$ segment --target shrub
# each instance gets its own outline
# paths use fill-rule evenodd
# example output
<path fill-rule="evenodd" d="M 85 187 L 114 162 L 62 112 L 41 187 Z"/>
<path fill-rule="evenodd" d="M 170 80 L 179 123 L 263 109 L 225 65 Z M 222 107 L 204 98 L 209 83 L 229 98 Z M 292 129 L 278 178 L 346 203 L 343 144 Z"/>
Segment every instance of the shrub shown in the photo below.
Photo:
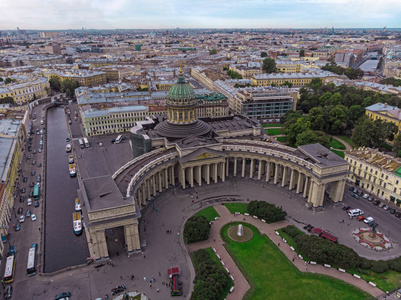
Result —
<path fill-rule="evenodd" d="M 207 219 L 203 216 L 199 215 L 200 216 L 193 216 L 189 218 L 185 225 L 184 230 L 184 237 L 187 244 L 205 240 L 208 239 L 210 232 L 210 225 Z"/>
<path fill-rule="evenodd" d="M 284 219 L 287 213 L 280 208 L 272 204 L 262 201 L 252 201 L 248 204 L 247 208 L 248 212 L 252 215 L 254 215 L 270 223 L 282 220 Z"/>
<path fill-rule="evenodd" d="M 371 267 L 371 261 L 365 258 L 361 258 L 361 261 L 359 267 L 363 269 L 370 269 Z"/>
<path fill-rule="evenodd" d="M 399 258 L 393 259 L 388 261 L 388 265 L 390 269 L 395 271 L 397 272 L 401 272 L 401 257 L 397 257 Z"/>
<path fill-rule="evenodd" d="M 388 261 L 384 261 L 380 260 L 378 261 L 371 261 L 371 270 L 377 273 L 381 273 L 385 272 L 389 270 L 389 266 L 387 262 Z"/>
<path fill-rule="evenodd" d="M 299 236 L 299 232 L 294 226 L 290 225 L 286 227 L 281 230 L 293 238 L 295 238 L 298 234 Z"/>

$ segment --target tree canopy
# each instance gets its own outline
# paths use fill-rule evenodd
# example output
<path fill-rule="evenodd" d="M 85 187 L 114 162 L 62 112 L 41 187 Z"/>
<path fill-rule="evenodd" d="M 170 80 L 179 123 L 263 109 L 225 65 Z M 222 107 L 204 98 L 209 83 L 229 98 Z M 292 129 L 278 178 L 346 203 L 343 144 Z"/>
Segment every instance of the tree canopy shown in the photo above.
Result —
<path fill-rule="evenodd" d="M 203 216 L 192 216 L 192 217 L 188 219 L 184 227 L 184 237 L 186 241 L 187 244 L 192 243 L 208 239 L 210 232 L 210 225 L 207 219 Z"/>
<path fill-rule="evenodd" d="M 263 57 L 267 57 L 268 55 L 266 52 L 262 51 L 261 54 L 262 59 Z"/>
<path fill-rule="evenodd" d="M 365 72 L 358 68 L 350 68 L 352 67 L 345 68 L 338 66 L 334 63 L 330 64 L 326 64 L 326 66 L 323 66 L 322 69 L 325 70 L 330 71 L 336 74 L 341 75 L 345 75 L 350 79 L 360 79 L 363 77 L 364 73 Z"/>
<path fill-rule="evenodd" d="M 275 59 L 269 58 L 267 58 L 263 60 L 262 70 L 266 73 L 275 73 L 277 70 L 276 66 Z"/>
<path fill-rule="evenodd" d="M 212 55 L 217 54 L 217 50 L 215 49 L 211 49 L 210 51 L 209 49 L 209 54 Z"/>

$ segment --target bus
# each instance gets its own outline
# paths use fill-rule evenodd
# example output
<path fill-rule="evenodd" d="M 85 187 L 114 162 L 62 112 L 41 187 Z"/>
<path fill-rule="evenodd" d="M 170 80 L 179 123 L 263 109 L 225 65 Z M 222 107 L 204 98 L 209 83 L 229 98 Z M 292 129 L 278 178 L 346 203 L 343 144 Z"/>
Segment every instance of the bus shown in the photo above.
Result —
<path fill-rule="evenodd" d="M 33 247 L 29 249 L 28 255 L 27 268 L 27 272 L 28 276 L 32 276 L 36 275 L 35 258 L 36 253 L 36 249 Z"/>
<path fill-rule="evenodd" d="M 116 138 L 115 143 L 117 144 L 121 142 L 123 138 L 123 137 L 124 136 L 120 135 Z"/>
<path fill-rule="evenodd" d="M 4 283 L 12 283 L 14 280 L 15 267 L 16 263 L 15 254 L 15 248 L 13 247 L 11 247 L 9 252 L 7 255 L 6 265 L 5 270 L 4 277 L 3 279 Z"/>
<path fill-rule="evenodd" d="M 33 192 L 33 196 L 34 200 L 39 200 L 40 198 L 40 187 L 39 185 L 35 185 L 34 188 Z"/>
<path fill-rule="evenodd" d="M 79 139 L 79 142 L 80 148 L 84 148 L 85 146 L 83 139 Z"/>
<path fill-rule="evenodd" d="M 83 138 L 84 144 L 86 148 L 89 148 L 89 142 L 87 138 Z"/>

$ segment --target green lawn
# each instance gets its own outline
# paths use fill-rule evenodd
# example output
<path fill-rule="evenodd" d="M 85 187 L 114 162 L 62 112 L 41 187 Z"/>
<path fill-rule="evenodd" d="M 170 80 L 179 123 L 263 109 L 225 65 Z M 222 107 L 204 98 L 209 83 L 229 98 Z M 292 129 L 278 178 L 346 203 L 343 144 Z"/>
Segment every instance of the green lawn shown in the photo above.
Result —
<path fill-rule="evenodd" d="M 277 140 L 278 141 L 284 143 L 288 142 L 287 141 L 287 137 L 285 136 L 281 136 L 276 138 Z"/>
<path fill-rule="evenodd" d="M 201 215 L 205 217 L 209 222 L 213 220 L 217 217 L 221 217 L 220 216 L 214 208 L 215 207 L 211 206 L 207 208 L 206 208 L 195 214 L 197 216 Z"/>
<path fill-rule="evenodd" d="M 332 152 L 343 158 L 345 157 L 345 155 L 343 151 L 331 150 Z"/>
<path fill-rule="evenodd" d="M 346 149 L 346 146 L 344 144 L 337 140 L 333 138 L 330 143 L 330 146 L 335 149 L 344 150 Z"/>
<path fill-rule="evenodd" d="M 281 128 L 271 128 L 273 129 L 268 129 L 267 132 L 268 135 L 273 135 L 271 136 L 278 135 L 284 134 L 283 133 Z"/>
<path fill-rule="evenodd" d="M 268 124 L 262 124 L 263 129 L 264 128 L 268 127 Z"/>
<path fill-rule="evenodd" d="M 265 236 L 260 236 L 258 230 L 254 227 L 247 224 L 253 231 L 255 235 L 251 241 L 244 243 L 238 243 L 228 240 L 227 229 L 235 223 L 231 223 L 224 226 L 221 231 L 223 237 L 227 242 L 226 247 L 236 263 L 249 281 L 252 287 L 249 292 L 245 295 L 244 299 L 260 300 L 271 299 L 361 299 L 373 298 L 366 293 L 342 281 L 326 276 L 308 273 L 299 272 L 272 241 Z"/>
<path fill-rule="evenodd" d="M 224 205 L 226 206 L 229 211 L 233 214 L 236 212 L 240 212 L 241 214 L 249 212 L 247 210 L 247 203 L 225 203 Z"/>
<path fill-rule="evenodd" d="M 285 125 L 283 124 L 269 124 L 266 126 L 270 128 L 273 127 L 273 128 L 276 127 L 282 127 Z"/>
<path fill-rule="evenodd" d="M 350 137 L 344 136 L 335 136 L 349 144 L 352 148 L 358 148 L 358 146 L 352 141 Z"/>
<path fill-rule="evenodd" d="M 210 259 L 214 261 L 216 265 L 220 268 L 225 272 L 227 271 L 225 269 L 218 258 L 212 249 L 213 248 L 206 248 L 205 250 L 208 252 Z M 230 289 L 234 284 L 230 277 L 229 279 L 229 283 L 225 289 L 224 289 L 220 295 L 216 300 L 224 300 L 229 292 Z M 194 268 L 196 269 L 198 264 L 198 261 L 196 260 L 194 255 L 192 255 L 192 259 L 194 264 Z"/>
<path fill-rule="evenodd" d="M 350 269 L 346 272 L 353 274 L 357 274 L 361 276 L 361 278 L 367 281 L 370 281 L 376 284 L 378 288 L 384 291 L 391 291 L 395 289 L 400 287 L 401 279 L 401 273 L 400 273 L 390 270 L 386 272 L 380 274 L 378 273 L 374 273 L 374 272 L 370 270 L 358 269 Z"/>

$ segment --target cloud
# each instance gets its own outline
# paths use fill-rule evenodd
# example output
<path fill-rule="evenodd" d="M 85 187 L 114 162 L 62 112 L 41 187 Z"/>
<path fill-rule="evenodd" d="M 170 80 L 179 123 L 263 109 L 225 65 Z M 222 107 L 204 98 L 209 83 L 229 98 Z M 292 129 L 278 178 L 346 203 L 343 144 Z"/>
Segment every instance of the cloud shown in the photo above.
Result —
<path fill-rule="evenodd" d="M 182 27 L 303 27 L 383 27 L 401 27 L 401 0 L 380 1 L 376 0 L 249 0 L 194 0 L 190 1 L 178 0 L 36 0 L 0 1 L 0 11 L 4 12 L 0 20 L 0 29 L 14 29 L 18 27 L 26 29 L 62 29 L 86 27 L 91 28 L 147 28 Z"/>

